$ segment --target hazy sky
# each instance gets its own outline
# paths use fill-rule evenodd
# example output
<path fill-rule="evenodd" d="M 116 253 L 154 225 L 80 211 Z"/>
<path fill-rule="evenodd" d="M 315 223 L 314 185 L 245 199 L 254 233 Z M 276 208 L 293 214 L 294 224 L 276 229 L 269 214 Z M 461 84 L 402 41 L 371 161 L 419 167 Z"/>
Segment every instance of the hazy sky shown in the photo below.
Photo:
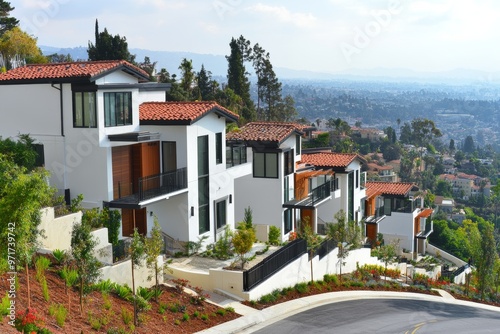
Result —
<path fill-rule="evenodd" d="M 335 72 L 353 68 L 404 68 L 422 71 L 444 71 L 454 69 L 477 69 L 489 72 L 500 70 L 500 1 L 496 0 L 386 0 L 292 0 L 286 1 L 214 0 L 8 0 L 15 9 L 11 14 L 21 20 L 21 27 L 38 38 L 38 44 L 60 47 L 88 46 L 88 41 L 94 41 L 94 24 L 97 17 L 101 30 L 107 28 L 109 33 L 126 37 L 130 48 L 138 48 L 166 51 L 185 51 L 209 54 L 228 55 L 230 38 L 242 35 L 253 43 L 258 43 L 269 52 L 274 66 L 325 72 Z"/>

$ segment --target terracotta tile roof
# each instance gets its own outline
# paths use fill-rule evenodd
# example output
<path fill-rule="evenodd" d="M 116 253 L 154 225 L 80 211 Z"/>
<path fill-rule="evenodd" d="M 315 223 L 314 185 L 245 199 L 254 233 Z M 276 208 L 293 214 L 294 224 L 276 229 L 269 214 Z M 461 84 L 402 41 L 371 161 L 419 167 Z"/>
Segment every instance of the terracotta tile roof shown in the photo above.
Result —
<path fill-rule="evenodd" d="M 73 79 L 85 79 L 90 80 L 115 70 L 123 70 L 136 76 L 142 81 L 147 81 L 149 77 L 148 73 L 124 60 L 111 60 L 109 61 L 70 62 L 64 63 L 36 64 L 31 64 L 11 70 L 5 73 L 0 74 L 0 83 L 21 82 L 57 80 L 61 81 Z"/>
<path fill-rule="evenodd" d="M 307 154 L 303 153 L 302 156 L 301 162 L 311 164 L 315 166 L 322 167 L 341 167 L 346 168 L 351 162 L 360 157 L 356 154 L 346 153 L 340 153 L 326 152 L 324 153 L 315 153 Z"/>
<path fill-rule="evenodd" d="M 211 112 L 215 112 L 234 121 L 238 120 L 239 116 L 235 113 L 223 107 L 212 101 L 202 101 L 200 102 L 146 102 L 141 104 L 139 108 L 139 113 L 140 123 L 145 125 L 150 124 L 162 124 L 166 125 L 171 124 L 190 124 L 202 117 Z"/>
<path fill-rule="evenodd" d="M 239 129 L 231 132 L 226 135 L 227 140 L 254 142 L 271 142 L 280 143 L 287 139 L 291 135 L 295 133 L 302 135 L 301 129 L 300 125 L 295 123 L 275 122 L 251 122 Z"/>
<path fill-rule="evenodd" d="M 383 170 L 393 170 L 394 168 L 394 167 L 390 165 L 386 165 L 382 166 L 375 163 L 368 163 L 367 165 L 370 170 L 380 171 Z"/>
<path fill-rule="evenodd" d="M 376 195 L 384 195 L 403 196 L 407 196 L 409 193 L 416 185 L 412 183 L 406 182 L 366 182 L 366 194 L 368 198 L 370 198 Z"/>

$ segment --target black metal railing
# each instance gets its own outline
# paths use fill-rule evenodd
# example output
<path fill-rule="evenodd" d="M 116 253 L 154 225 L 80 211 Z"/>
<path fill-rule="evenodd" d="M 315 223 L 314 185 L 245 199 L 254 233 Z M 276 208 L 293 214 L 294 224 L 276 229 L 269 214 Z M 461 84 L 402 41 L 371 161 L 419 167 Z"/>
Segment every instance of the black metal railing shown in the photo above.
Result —
<path fill-rule="evenodd" d="M 317 203 L 331 195 L 331 182 L 327 182 L 315 188 L 311 191 L 311 195 L 312 205 L 316 204 Z"/>
<path fill-rule="evenodd" d="M 261 283 L 287 265 L 307 252 L 307 242 L 303 239 L 296 239 L 264 259 L 264 260 L 255 266 L 243 272 L 243 287 L 244 291 L 248 291 Z"/>
<path fill-rule="evenodd" d="M 466 269 L 470 267 L 470 265 L 468 264 L 464 264 L 466 265 L 462 266 L 454 271 L 452 274 L 452 277 L 454 277 L 458 276 L 463 273 Z"/>
<path fill-rule="evenodd" d="M 320 260 L 327 255 L 338 246 L 338 242 L 332 239 L 325 239 L 316 250 L 314 254 L 314 256 L 319 256 Z"/>
<path fill-rule="evenodd" d="M 146 177 L 139 178 L 138 184 L 139 196 L 139 200 L 142 201 L 146 200 L 163 195 L 176 191 L 187 188 L 187 168 L 182 168 L 175 171 Z"/>

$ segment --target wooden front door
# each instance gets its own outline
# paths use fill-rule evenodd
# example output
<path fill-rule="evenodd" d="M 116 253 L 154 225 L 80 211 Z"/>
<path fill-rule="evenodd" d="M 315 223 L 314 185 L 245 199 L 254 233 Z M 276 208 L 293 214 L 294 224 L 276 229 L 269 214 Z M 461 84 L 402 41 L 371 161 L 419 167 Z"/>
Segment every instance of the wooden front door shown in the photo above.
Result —
<path fill-rule="evenodd" d="M 143 235 L 147 235 L 147 225 L 146 208 L 141 209 L 122 209 L 122 235 L 125 237 L 133 236 L 134 228 L 138 229 L 139 234 Z"/>

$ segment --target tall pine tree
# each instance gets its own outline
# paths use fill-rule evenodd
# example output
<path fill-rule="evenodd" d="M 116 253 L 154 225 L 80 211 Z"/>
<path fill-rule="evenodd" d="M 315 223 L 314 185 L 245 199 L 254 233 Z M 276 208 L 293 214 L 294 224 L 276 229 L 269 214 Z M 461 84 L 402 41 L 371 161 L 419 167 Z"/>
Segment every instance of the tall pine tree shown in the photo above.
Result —
<path fill-rule="evenodd" d="M 9 2 L 2 0 L 0 0 L 0 37 L 7 31 L 13 28 L 18 25 L 19 21 L 15 18 L 14 17 L 10 17 L 10 12 L 15 9 L 15 8 L 11 6 Z"/>
<path fill-rule="evenodd" d="M 96 18 L 95 29 L 95 44 L 89 43 L 87 52 L 90 61 L 107 60 L 125 60 L 135 64 L 135 55 L 131 55 L 128 49 L 128 44 L 125 37 L 121 37 L 118 35 L 113 36 L 109 34 L 106 27 L 103 32 L 99 32 L 98 20 Z"/>

